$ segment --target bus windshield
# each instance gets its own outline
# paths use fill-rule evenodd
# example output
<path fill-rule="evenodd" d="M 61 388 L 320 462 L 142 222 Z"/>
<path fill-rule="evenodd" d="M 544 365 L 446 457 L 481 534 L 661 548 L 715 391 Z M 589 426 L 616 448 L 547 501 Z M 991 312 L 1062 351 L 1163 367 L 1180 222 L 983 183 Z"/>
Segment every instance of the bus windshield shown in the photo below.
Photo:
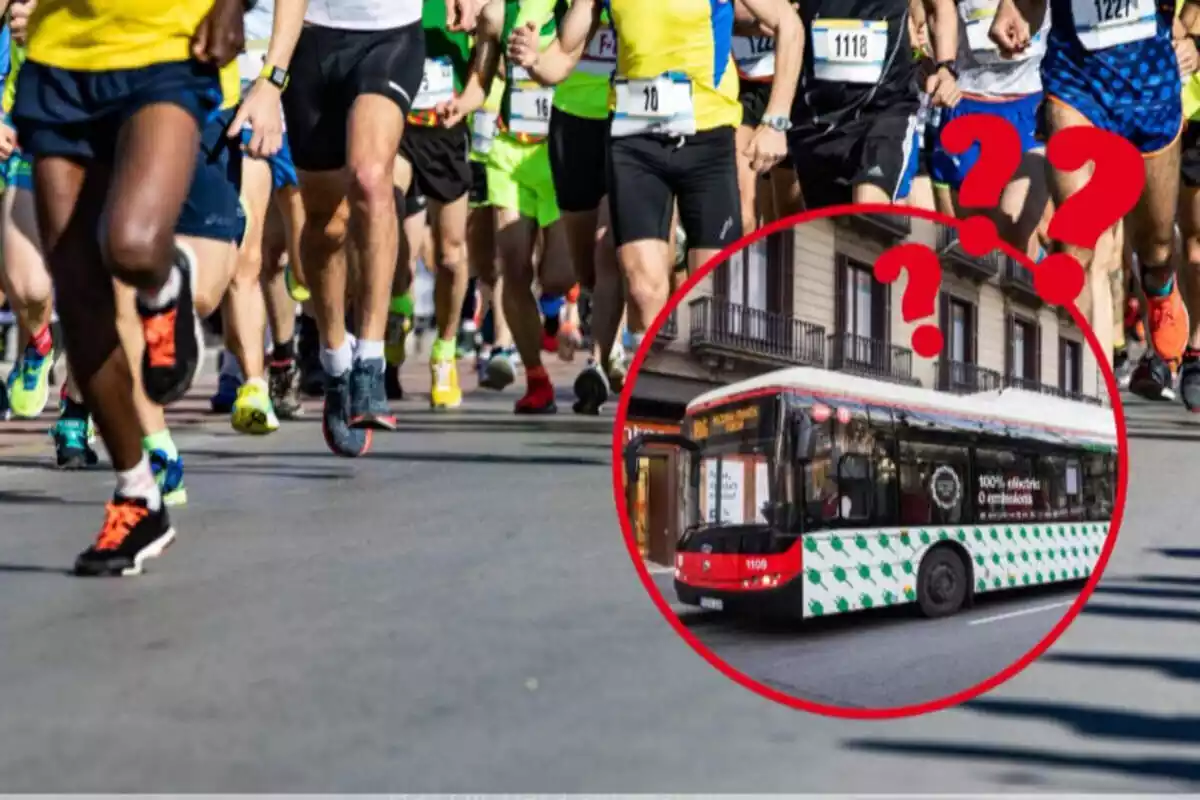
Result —
<path fill-rule="evenodd" d="M 690 481 L 682 482 L 690 495 L 680 505 L 687 510 L 684 526 L 685 530 L 723 526 L 766 526 L 772 524 L 772 509 L 778 506 L 777 488 L 779 471 L 781 442 L 777 420 L 778 401 L 774 398 L 763 399 L 706 409 L 688 419 L 688 435 L 699 447 L 699 452 L 687 460 L 695 459 L 699 472 L 698 486 L 692 487 Z"/>

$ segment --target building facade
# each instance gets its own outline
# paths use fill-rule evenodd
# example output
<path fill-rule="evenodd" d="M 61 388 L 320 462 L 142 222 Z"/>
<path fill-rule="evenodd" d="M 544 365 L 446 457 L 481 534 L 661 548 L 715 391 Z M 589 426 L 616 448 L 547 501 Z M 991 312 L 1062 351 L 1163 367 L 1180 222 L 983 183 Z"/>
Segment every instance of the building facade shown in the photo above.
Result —
<path fill-rule="evenodd" d="M 882 380 L 965 394 L 1013 386 L 1086 403 L 1109 405 L 1102 374 L 1083 333 L 1065 311 L 1044 305 L 1034 289 L 1031 273 L 1004 255 L 971 258 L 958 247 L 953 230 L 925 220 L 899 216 L 862 214 L 813 221 L 757 242 L 711 272 L 677 307 L 660 331 L 632 389 L 626 425 L 626 439 L 639 432 L 677 431 L 687 403 L 703 391 L 789 366 L 818 366 Z M 914 353 L 909 342 L 913 329 L 929 319 L 905 322 L 900 307 L 908 275 L 889 285 L 874 280 L 873 263 L 886 249 L 906 241 L 922 243 L 938 251 L 944 274 L 934 311 L 946 343 L 940 356 L 927 360 Z M 678 533 L 673 507 L 679 490 L 675 454 L 665 447 L 641 458 L 631 514 L 640 549 L 650 561 L 670 565 Z"/>

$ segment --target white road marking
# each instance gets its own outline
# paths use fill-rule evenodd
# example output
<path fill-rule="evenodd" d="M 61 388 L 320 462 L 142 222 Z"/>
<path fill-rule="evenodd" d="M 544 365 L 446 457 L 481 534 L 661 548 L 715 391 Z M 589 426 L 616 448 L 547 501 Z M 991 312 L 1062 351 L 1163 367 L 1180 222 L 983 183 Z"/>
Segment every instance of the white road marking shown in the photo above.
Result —
<path fill-rule="evenodd" d="M 1074 603 L 1074 599 L 1066 601 L 1062 601 L 1054 603 L 1031 607 L 1016 611 L 986 617 L 970 621 L 967 625 L 980 625 L 1039 612 L 1068 606 Z"/>

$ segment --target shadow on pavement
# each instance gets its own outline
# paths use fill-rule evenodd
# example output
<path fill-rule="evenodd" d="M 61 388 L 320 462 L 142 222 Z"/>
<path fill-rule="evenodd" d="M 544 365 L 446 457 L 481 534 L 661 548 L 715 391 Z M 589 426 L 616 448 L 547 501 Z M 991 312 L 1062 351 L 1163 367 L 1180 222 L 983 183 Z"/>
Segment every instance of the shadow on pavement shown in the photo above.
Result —
<path fill-rule="evenodd" d="M 32 505 L 36 506 L 45 505 L 50 506 L 73 505 L 95 505 L 95 500 L 74 500 L 50 494 L 35 492 L 0 490 L 0 508 L 9 505 Z"/>
<path fill-rule="evenodd" d="M 1151 586 L 1117 586 L 1113 587 L 1101 585 L 1095 589 L 1095 595 L 1110 595 L 1157 598 L 1167 600 L 1200 600 L 1200 589 L 1192 590 L 1149 587 Z"/>
<path fill-rule="evenodd" d="M 73 572 L 69 569 L 61 567 L 53 567 L 41 565 L 28 565 L 22 564 L 0 563 L 0 574 L 8 573 L 21 574 L 46 574 L 73 577 Z"/>
<path fill-rule="evenodd" d="M 1069 747 L 1094 739 L 1144 745 L 1189 746 L 1200 744 L 1200 715 L 1161 715 L 1141 712 L 1134 708 L 1034 700 L 981 698 L 960 706 L 964 712 L 1058 724 L 1075 734 L 1073 741 L 1060 746 L 1060 753 L 1044 747 L 1038 749 L 1007 746 L 966 744 L 950 741 L 895 741 L 878 738 L 858 738 L 844 742 L 849 749 L 876 753 L 1010 763 L 1029 769 L 1065 769 L 1117 774 L 1138 778 L 1158 778 L 1200 785 L 1200 758 L 1116 757 L 1108 754 L 1086 755 L 1068 751 Z M 1200 660 L 1171 656 L 1135 656 L 1122 654 L 1072 653 L 1055 652 L 1043 657 L 1045 663 L 1105 670 L 1132 669 L 1152 671 L 1167 679 L 1191 682 L 1200 681 Z M 1200 612 L 1180 609 L 1090 603 L 1082 613 L 1134 620 L 1200 621 Z M 1101 586 L 1096 590 L 1110 595 L 1147 596 L 1189 600 L 1200 599 L 1200 595 L 1166 589 L 1146 595 L 1144 586 Z M 1131 580 L 1136 583 L 1158 583 L 1189 586 L 1200 584 L 1200 577 L 1142 575 Z M 1167 549 L 1155 551 L 1169 557 L 1195 558 L 1200 551 Z M 1127 698 L 1131 706 L 1137 701 Z"/>
<path fill-rule="evenodd" d="M 397 452 L 373 451 L 364 456 L 364 460 L 379 460 L 408 461 L 430 463 L 476 463 L 579 466 L 611 465 L 611 458 L 605 458 L 540 455 L 513 455 L 489 453 L 455 452 Z M 228 462 L 266 459 L 285 463 L 293 459 L 330 459 L 336 457 L 328 451 L 288 452 L 274 451 L 260 454 L 213 450 L 189 450 L 184 453 L 185 457 L 206 457 L 222 462 L 223 466 L 207 466 L 209 472 L 237 471 L 247 467 L 243 464 L 228 466 Z M 318 475 L 311 473 L 297 477 L 314 477 L 347 478 L 349 473 L 341 472 Z M 265 474 L 273 474 L 276 469 L 287 470 L 286 466 L 278 467 L 263 465 L 248 468 L 261 471 Z M 187 467 L 189 473 L 206 471 L 205 465 L 193 466 L 190 462 Z"/>
<path fill-rule="evenodd" d="M 1200 549 L 1194 548 L 1158 548 L 1150 551 L 1169 558 L 1182 559 L 1200 559 Z"/>

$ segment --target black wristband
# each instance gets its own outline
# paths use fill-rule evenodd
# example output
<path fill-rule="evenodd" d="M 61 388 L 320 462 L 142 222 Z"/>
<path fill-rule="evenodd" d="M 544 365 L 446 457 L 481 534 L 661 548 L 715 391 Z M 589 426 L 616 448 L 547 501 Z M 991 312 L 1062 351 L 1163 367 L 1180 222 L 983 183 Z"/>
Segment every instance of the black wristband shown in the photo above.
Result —
<path fill-rule="evenodd" d="M 955 62 L 951 60 L 936 62 L 935 71 L 938 70 L 945 69 L 957 80 L 959 76 L 955 66 Z"/>

